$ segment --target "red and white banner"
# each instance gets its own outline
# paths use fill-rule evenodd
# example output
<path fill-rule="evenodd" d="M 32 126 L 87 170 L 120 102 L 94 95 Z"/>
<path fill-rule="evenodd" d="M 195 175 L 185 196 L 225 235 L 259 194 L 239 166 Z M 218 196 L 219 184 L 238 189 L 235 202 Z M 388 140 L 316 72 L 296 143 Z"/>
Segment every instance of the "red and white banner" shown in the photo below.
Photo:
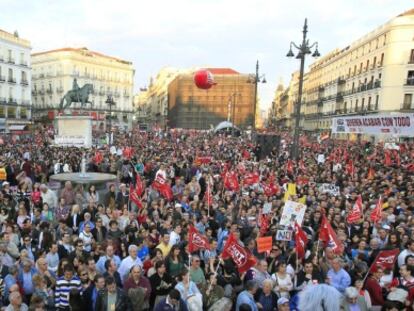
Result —
<path fill-rule="evenodd" d="M 242 273 L 246 271 L 256 264 L 256 260 L 254 256 L 247 250 L 238 243 L 234 235 L 230 234 L 228 237 L 222 253 L 222 258 L 225 259 L 231 258 L 237 267 L 239 272 Z"/>
<path fill-rule="evenodd" d="M 370 220 L 374 223 L 378 223 L 382 218 L 382 197 L 380 196 L 376 205 L 370 216 Z"/>
<path fill-rule="evenodd" d="M 395 114 L 384 114 L 366 115 L 332 118 L 332 133 L 336 134 L 341 133 L 346 133 L 369 134 L 375 135 L 382 134 L 387 134 L 397 136 L 401 136 L 414 137 L 414 113 L 397 113 Z"/>
<path fill-rule="evenodd" d="M 330 224 L 327 219 L 325 215 L 323 215 L 322 220 L 319 236 L 319 239 L 324 242 L 325 246 L 325 247 L 329 247 L 332 248 L 333 252 L 338 255 L 342 254 L 344 250 L 344 246 L 342 242 L 338 239 L 335 232 Z"/>
<path fill-rule="evenodd" d="M 229 172 L 229 171 L 225 173 L 224 180 L 224 185 L 227 190 L 230 190 L 238 192 L 240 189 L 237 174 L 234 172 Z"/>
<path fill-rule="evenodd" d="M 157 175 L 153 183 L 152 182 L 152 187 L 156 190 L 165 198 L 169 201 L 171 201 L 173 198 L 173 194 L 172 190 L 170 186 L 166 181 L 160 173 L 159 175 Z"/>
<path fill-rule="evenodd" d="M 360 220 L 362 216 L 362 207 L 363 207 L 362 203 L 362 199 L 361 195 L 358 195 L 357 199 L 352 209 L 349 213 L 347 218 L 347 222 L 350 224 L 354 223 Z"/>
<path fill-rule="evenodd" d="M 301 259 L 305 257 L 306 246 L 308 241 L 306 234 L 298 224 L 299 223 L 295 223 L 295 242 L 296 250 L 298 258 L 302 258 Z"/>
<path fill-rule="evenodd" d="M 192 226 L 189 227 L 188 237 L 189 241 L 188 248 L 189 252 L 192 253 L 200 249 L 206 250 L 210 250 L 210 244 L 206 236 L 200 234 L 196 228 Z"/>
<path fill-rule="evenodd" d="M 379 252 L 375 260 L 370 268 L 371 273 L 373 270 L 374 272 L 377 267 L 381 267 L 383 269 L 388 269 L 393 270 L 393 267 L 396 260 L 401 250 L 397 249 L 393 249 L 391 250 L 383 250 Z"/>
<path fill-rule="evenodd" d="M 255 184 L 257 184 L 259 181 L 260 177 L 259 173 L 255 172 L 250 172 L 246 174 L 243 180 L 244 185 L 249 186 Z"/>

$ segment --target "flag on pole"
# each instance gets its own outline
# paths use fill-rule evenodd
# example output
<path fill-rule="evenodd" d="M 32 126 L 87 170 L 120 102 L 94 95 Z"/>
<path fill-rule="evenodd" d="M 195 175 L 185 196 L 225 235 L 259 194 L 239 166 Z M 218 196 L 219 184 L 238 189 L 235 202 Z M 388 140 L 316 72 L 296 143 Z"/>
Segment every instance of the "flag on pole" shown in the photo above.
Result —
<path fill-rule="evenodd" d="M 142 203 L 139 196 L 138 195 L 132 184 L 131 183 L 130 188 L 129 197 L 132 202 L 140 209 L 142 209 Z"/>
<path fill-rule="evenodd" d="M 381 220 L 382 216 L 382 197 L 380 196 L 376 205 L 370 216 L 370 219 L 373 223 L 377 223 Z"/>
<path fill-rule="evenodd" d="M 291 159 L 288 159 L 287 164 L 287 173 L 292 174 L 294 173 L 293 162 Z"/>
<path fill-rule="evenodd" d="M 371 180 L 375 178 L 375 172 L 374 168 L 370 167 L 368 171 L 367 179 Z"/>
<path fill-rule="evenodd" d="M 344 246 L 341 241 L 337 238 L 336 234 L 332 227 L 328 221 L 325 215 L 322 216 L 322 221 L 319 235 L 319 239 L 324 242 L 326 248 L 327 247 L 331 247 L 334 253 L 338 255 L 343 253 L 344 247 Z"/>
<path fill-rule="evenodd" d="M 224 185 L 227 190 L 231 190 L 237 192 L 241 189 L 240 188 L 237 175 L 235 172 L 229 172 L 229 171 L 225 173 L 224 180 Z"/>
<path fill-rule="evenodd" d="M 145 188 L 144 181 L 142 181 L 140 175 L 138 174 L 136 174 L 136 181 L 135 190 L 138 196 L 142 196 L 143 192 L 144 194 Z"/>
<path fill-rule="evenodd" d="M 246 271 L 256 264 L 256 260 L 254 256 L 247 250 L 239 244 L 238 244 L 237 240 L 233 234 L 230 234 L 228 237 L 222 252 L 222 258 L 225 259 L 231 258 L 237 267 L 239 272 L 242 273 Z"/>
<path fill-rule="evenodd" d="M 400 252 L 401 251 L 397 248 L 398 249 L 386 250 L 381 250 L 378 254 L 375 260 L 371 266 L 369 270 L 370 272 L 374 272 L 377 267 L 381 267 L 383 269 L 388 269 L 393 270 L 395 262 Z"/>
<path fill-rule="evenodd" d="M 296 221 L 295 223 L 295 245 L 298 258 L 304 259 L 303 258 L 305 257 L 306 246 L 308 241 L 308 239 L 305 232 L 299 225 Z"/>
<path fill-rule="evenodd" d="M 358 195 L 357 199 L 352 209 L 349 213 L 347 218 L 347 222 L 350 224 L 354 223 L 361 219 L 361 218 L 363 214 L 362 195 Z"/>
<path fill-rule="evenodd" d="M 198 231 L 194 226 L 190 226 L 189 228 L 188 237 L 188 241 L 189 241 L 188 245 L 188 249 L 190 253 L 192 253 L 200 249 L 209 250 L 210 250 L 210 244 L 206 236 L 202 235 Z"/>

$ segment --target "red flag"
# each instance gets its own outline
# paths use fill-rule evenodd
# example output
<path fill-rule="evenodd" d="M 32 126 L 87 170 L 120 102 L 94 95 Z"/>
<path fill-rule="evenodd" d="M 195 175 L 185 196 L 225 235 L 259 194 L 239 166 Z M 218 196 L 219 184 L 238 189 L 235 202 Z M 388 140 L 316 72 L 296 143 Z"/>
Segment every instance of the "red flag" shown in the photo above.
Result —
<path fill-rule="evenodd" d="M 132 185 L 130 185 L 130 188 L 129 197 L 132 202 L 136 204 L 139 209 L 143 208 L 142 203 L 138 195 Z"/>
<path fill-rule="evenodd" d="M 233 261 L 237 267 L 239 272 L 242 273 L 246 271 L 256 264 L 256 260 L 254 256 L 250 252 L 240 245 L 238 243 L 236 239 L 233 234 L 230 234 L 227 239 L 221 256 L 224 259 L 232 258 Z"/>
<path fill-rule="evenodd" d="M 335 232 L 330 224 L 327 219 L 325 215 L 322 216 L 322 221 L 319 235 L 319 239 L 324 242 L 326 248 L 327 247 L 331 247 L 334 253 L 340 255 L 338 254 L 342 254 L 344 247 L 342 243 L 337 237 Z"/>
<path fill-rule="evenodd" d="M 207 190 L 204 197 L 205 202 L 206 200 L 207 206 L 211 206 L 213 202 L 213 197 L 211 191 L 211 186 L 209 181 L 207 184 Z"/>
<path fill-rule="evenodd" d="M 165 198 L 169 201 L 171 201 L 173 198 L 173 194 L 172 190 L 170 186 L 166 181 L 160 173 L 159 175 L 157 175 L 153 183 L 152 182 L 152 187 L 156 190 Z"/>
<path fill-rule="evenodd" d="M 200 249 L 205 249 L 210 250 L 210 244 L 206 236 L 202 235 L 198 231 L 194 226 L 190 226 L 189 228 L 188 237 L 189 240 L 188 247 L 189 252 L 192 253 Z"/>
<path fill-rule="evenodd" d="M 298 224 L 299 223 L 295 222 L 295 240 L 296 250 L 298 258 L 304 258 L 305 256 L 306 244 L 307 246 L 308 239 L 305 232 L 302 229 Z"/>
<path fill-rule="evenodd" d="M 401 250 L 397 249 L 393 249 L 391 250 L 381 250 L 378 254 L 375 260 L 371 266 L 369 272 L 374 272 L 377 267 L 380 267 L 384 269 L 388 269 L 392 270 L 394 267 L 395 262 Z"/>
<path fill-rule="evenodd" d="M 212 157 L 208 156 L 202 157 L 197 156 L 194 162 L 195 164 L 195 165 L 199 166 L 203 164 L 208 164 L 212 161 Z"/>
<path fill-rule="evenodd" d="M 370 167 L 368 171 L 367 179 L 371 180 L 375 178 L 375 172 L 374 168 Z"/>
<path fill-rule="evenodd" d="M 143 194 L 145 190 L 145 186 L 143 181 L 142 181 L 140 176 L 138 173 L 136 176 L 136 181 L 135 190 L 138 196 L 142 196 L 142 194 Z"/>
<path fill-rule="evenodd" d="M 248 160 L 249 160 L 251 156 L 249 151 L 245 149 L 242 151 L 242 155 L 243 159 Z"/>
<path fill-rule="evenodd" d="M 391 166 L 392 164 L 391 155 L 389 150 L 385 150 L 384 155 L 384 165 L 387 166 Z"/>
<path fill-rule="evenodd" d="M 363 209 L 362 203 L 362 199 L 361 195 L 358 195 L 357 199 L 352 209 L 349 213 L 347 218 L 347 222 L 351 224 L 361 219 L 362 215 L 362 207 Z"/>
<path fill-rule="evenodd" d="M 269 197 L 269 196 L 273 196 L 277 194 L 279 192 L 279 188 L 274 182 L 273 182 L 266 183 L 262 183 L 261 185 L 263 189 L 265 195 Z"/>
<path fill-rule="evenodd" d="M 131 159 L 133 154 L 133 151 L 131 147 L 125 147 L 123 150 L 123 156 L 128 159 Z"/>
<path fill-rule="evenodd" d="M 226 173 L 224 177 L 224 185 L 227 190 L 230 190 L 238 192 L 239 190 L 239 185 L 238 178 L 235 172 L 226 172 Z"/>
<path fill-rule="evenodd" d="M 96 164 L 100 164 L 103 160 L 103 157 L 101 153 L 102 152 L 96 151 L 93 159 Z"/>
<path fill-rule="evenodd" d="M 353 176 L 355 172 L 355 168 L 352 160 L 351 159 L 347 162 L 346 166 L 346 170 L 347 174 L 351 175 L 352 176 Z"/>
<path fill-rule="evenodd" d="M 293 165 L 293 161 L 289 159 L 288 158 L 287 165 L 287 173 L 292 174 L 293 174 L 294 170 Z"/>
<path fill-rule="evenodd" d="M 258 183 L 260 178 L 259 174 L 256 172 L 250 172 L 246 174 L 243 181 L 244 185 L 248 186 L 251 185 Z"/>
<path fill-rule="evenodd" d="M 260 235 L 263 236 L 267 231 L 269 227 L 269 219 L 268 215 L 261 213 L 259 216 L 259 217 Z"/>
<path fill-rule="evenodd" d="M 371 214 L 370 216 L 370 220 L 375 223 L 377 223 L 381 220 L 382 216 L 382 200 L 381 196 L 380 196 L 375 208 L 374 209 Z"/>

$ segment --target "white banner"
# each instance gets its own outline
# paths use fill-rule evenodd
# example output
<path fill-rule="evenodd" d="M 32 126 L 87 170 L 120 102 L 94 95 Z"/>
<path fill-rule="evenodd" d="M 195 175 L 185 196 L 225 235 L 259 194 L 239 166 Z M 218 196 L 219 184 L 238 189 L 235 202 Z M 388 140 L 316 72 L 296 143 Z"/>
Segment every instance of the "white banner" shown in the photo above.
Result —
<path fill-rule="evenodd" d="M 278 230 L 276 236 L 276 240 L 283 241 L 290 241 L 292 238 L 292 232 L 294 231 L 288 230 Z"/>
<path fill-rule="evenodd" d="M 322 193 L 328 193 L 331 195 L 335 196 L 339 196 L 340 194 L 340 189 L 339 187 L 334 185 L 335 184 L 329 184 L 325 183 L 321 185 L 318 190 Z"/>
<path fill-rule="evenodd" d="M 398 136 L 405 136 L 414 137 L 414 113 L 397 113 L 395 114 L 385 114 L 367 115 L 363 116 L 361 115 L 345 117 L 336 117 L 332 119 L 332 134 L 343 133 L 370 134 L 386 134 Z"/>
<path fill-rule="evenodd" d="M 85 136 L 62 136 L 56 135 L 55 138 L 55 144 L 60 146 L 67 147 L 88 147 L 87 142 L 87 140 Z"/>
<path fill-rule="evenodd" d="M 285 226 L 289 226 L 294 227 L 296 221 L 300 226 L 302 224 L 304 216 L 307 206 L 303 204 L 289 200 L 285 202 L 282 214 L 280 221 L 280 225 Z"/>

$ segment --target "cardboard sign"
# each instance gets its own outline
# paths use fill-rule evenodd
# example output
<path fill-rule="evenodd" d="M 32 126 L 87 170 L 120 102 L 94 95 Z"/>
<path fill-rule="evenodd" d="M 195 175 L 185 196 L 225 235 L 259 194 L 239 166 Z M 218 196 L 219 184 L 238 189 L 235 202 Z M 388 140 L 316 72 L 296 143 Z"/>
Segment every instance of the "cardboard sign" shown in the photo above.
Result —
<path fill-rule="evenodd" d="M 323 193 L 327 193 L 333 196 L 339 196 L 340 194 L 340 189 L 339 187 L 334 185 L 335 184 L 331 184 L 323 183 L 319 188 L 319 192 Z"/>
<path fill-rule="evenodd" d="M 289 226 L 293 228 L 296 222 L 300 225 L 302 225 L 303 220 L 304 216 L 307 206 L 301 203 L 296 202 L 288 200 L 285 203 L 280 221 L 280 225 L 285 227 Z"/>
<path fill-rule="evenodd" d="M 290 230 L 278 230 L 276 234 L 276 240 L 281 241 L 290 241 L 292 237 L 292 231 Z"/>
<path fill-rule="evenodd" d="M 257 241 L 257 249 L 258 253 L 262 253 L 268 251 L 270 251 L 272 248 L 272 237 L 270 236 L 268 237 L 263 237 L 257 238 L 256 243 Z"/>

